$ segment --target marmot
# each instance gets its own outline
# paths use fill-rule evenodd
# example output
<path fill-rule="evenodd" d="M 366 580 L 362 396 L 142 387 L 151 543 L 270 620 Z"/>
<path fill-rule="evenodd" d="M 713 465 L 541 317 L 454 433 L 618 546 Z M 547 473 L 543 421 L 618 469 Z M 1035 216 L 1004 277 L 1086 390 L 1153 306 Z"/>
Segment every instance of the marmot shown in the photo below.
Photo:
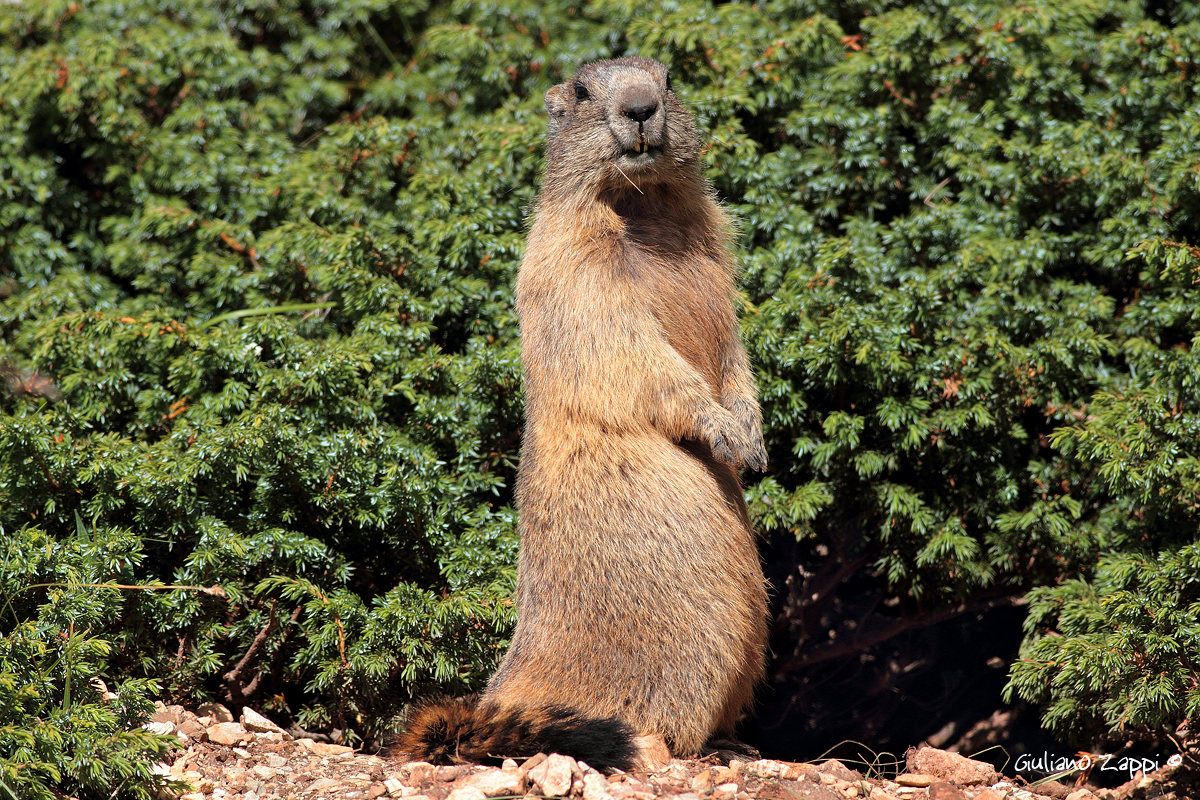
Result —
<path fill-rule="evenodd" d="M 736 468 L 766 468 L 760 412 L 733 305 L 735 267 L 727 246 L 729 223 L 699 169 L 699 139 L 692 118 L 673 91 L 664 65 L 638 57 L 592 63 L 545 95 L 550 118 L 544 183 L 515 290 L 521 328 L 526 414 L 517 486 L 520 533 L 516 631 L 507 654 L 478 703 L 456 701 L 418 710 L 397 749 L 428 760 L 488 761 L 550 750 L 577 757 L 597 768 L 629 768 L 638 762 L 633 735 L 660 735 L 675 755 L 694 754 L 712 738 L 729 737 L 763 672 L 767 609 L 764 579 Z"/>

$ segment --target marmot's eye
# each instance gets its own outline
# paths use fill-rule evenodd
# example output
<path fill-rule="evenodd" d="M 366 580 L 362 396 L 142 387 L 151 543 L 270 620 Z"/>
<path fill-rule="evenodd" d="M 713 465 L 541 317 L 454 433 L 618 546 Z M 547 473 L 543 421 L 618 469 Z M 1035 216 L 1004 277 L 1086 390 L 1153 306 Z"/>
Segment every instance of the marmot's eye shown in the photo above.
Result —
<path fill-rule="evenodd" d="M 581 82 L 576 82 L 574 85 L 575 96 L 577 100 L 586 100 L 590 98 L 588 90 Z"/>
<path fill-rule="evenodd" d="M 670 75 L 668 74 L 666 81 L 666 87 L 667 91 L 672 91 L 672 80 Z"/>

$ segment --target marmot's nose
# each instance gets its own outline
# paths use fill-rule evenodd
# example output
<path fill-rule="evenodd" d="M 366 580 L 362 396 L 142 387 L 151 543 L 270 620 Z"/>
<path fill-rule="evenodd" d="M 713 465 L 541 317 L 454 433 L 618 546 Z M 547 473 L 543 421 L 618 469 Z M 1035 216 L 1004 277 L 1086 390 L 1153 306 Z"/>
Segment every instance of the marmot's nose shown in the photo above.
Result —
<path fill-rule="evenodd" d="M 656 99 L 651 101 L 634 104 L 629 104 L 623 105 L 622 110 L 623 115 L 630 119 L 640 123 L 645 121 L 655 114 L 658 108 L 658 103 Z"/>
<path fill-rule="evenodd" d="M 620 113 L 625 117 L 639 123 L 645 122 L 656 113 L 659 107 L 659 101 L 657 93 L 653 87 L 645 85 L 631 87 L 622 95 L 620 103 Z"/>

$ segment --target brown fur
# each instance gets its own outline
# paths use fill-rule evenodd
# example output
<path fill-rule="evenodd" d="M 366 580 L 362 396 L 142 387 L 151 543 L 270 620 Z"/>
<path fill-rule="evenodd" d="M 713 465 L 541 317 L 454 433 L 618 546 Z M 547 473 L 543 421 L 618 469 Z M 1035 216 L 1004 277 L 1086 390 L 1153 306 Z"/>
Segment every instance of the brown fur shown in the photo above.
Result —
<path fill-rule="evenodd" d="M 712 737 L 729 737 L 763 671 L 766 607 L 763 576 L 736 469 L 765 467 L 760 413 L 732 302 L 734 265 L 727 248 L 729 222 L 699 172 L 699 139 L 690 115 L 669 88 L 666 68 L 651 60 L 629 58 L 591 64 L 545 97 L 551 118 L 544 185 L 516 287 L 525 374 L 526 420 L 517 487 L 521 541 L 517 590 L 518 622 L 511 647 L 486 690 L 483 703 L 516 712 L 548 706 L 575 710 L 587 718 L 624 720 L 637 734 L 662 735 L 675 755 L 693 754 Z"/>

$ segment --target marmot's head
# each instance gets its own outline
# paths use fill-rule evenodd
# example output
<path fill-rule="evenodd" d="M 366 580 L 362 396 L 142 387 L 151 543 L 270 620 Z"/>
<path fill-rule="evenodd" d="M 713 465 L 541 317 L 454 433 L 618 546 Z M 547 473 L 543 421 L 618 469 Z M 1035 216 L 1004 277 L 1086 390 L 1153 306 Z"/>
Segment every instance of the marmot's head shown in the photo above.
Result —
<path fill-rule="evenodd" d="M 591 63 L 581 68 L 572 79 L 549 90 L 544 98 L 550 117 L 547 153 L 547 188 L 592 194 L 636 192 L 654 184 L 700 181 L 698 164 L 699 140 L 692 118 L 671 89 L 667 67 L 655 61 L 634 56 Z"/>

